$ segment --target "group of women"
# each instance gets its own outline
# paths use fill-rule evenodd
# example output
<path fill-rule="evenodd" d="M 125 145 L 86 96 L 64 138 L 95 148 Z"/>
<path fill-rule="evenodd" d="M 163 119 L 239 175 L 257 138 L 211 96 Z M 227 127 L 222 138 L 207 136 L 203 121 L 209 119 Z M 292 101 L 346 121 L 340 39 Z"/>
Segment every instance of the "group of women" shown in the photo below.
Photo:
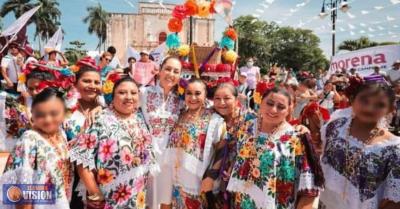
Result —
<path fill-rule="evenodd" d="M 330 209 L 392 209 L 400 207 L 400 138 L 393 135 L 380 125 L 379 121 L 392 111 L 395 97 L 392 88 L 380 83 L 364 83 L 353 93 L 351 109 L 339 112 L 321 129 L 323 148 L 322 157 L 316 156 L 309 139 L 307 130 L 292 126 L 288 122 L 294 109 L 293 95 L 282 88 L 268 89 L 263 95 L 259 111 L 255 113 L 249 110 L 238 108 L 237 90 L 232 83 L 220 83 L 214 90 L 212 107 L 207 106 L 207 87 L 201 79 L 190 79 L 184 91 L 184 101 L 179 97 L 178 88 L 182 67 L 179 58 L 169 57 L 163 61 L 156 86 L 138 87 L 130 77 L 122 77 L 114 81 L 111 104 L 107 105 L 101 100 L 101 75 L 97 69 L 82 66 L 75 76 L 75 89 L 80 95 L 77 108 L 68 113 L 63 96 L 53 88 L 46 88 L 34 96 L 31 106 L 31 126 L 17 141 L 4 173 L 0 179 L 1 183 L 52 184 L 56 187 L 56 205 L 16 205 L 21 208 L 113 208 L 117 209 L 134 208 L 176 208 L 180 209 L 227 208 L 259 209 L 263 208 L 290 209 L 311 209 L 316 197 L 320 196 L 320 207 Z M 2 205 L 1 208 L 16 207 L 13 205 Z"/>

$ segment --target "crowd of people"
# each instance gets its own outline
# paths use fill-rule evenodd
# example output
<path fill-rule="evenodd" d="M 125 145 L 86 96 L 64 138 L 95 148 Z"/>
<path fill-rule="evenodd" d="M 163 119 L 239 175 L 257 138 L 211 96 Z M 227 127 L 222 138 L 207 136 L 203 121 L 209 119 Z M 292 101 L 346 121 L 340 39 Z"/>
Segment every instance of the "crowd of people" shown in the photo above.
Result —
<path fill-rule="evenodd" d="M 71 65 L 62 53 L 55 50 L 47 50 L 45 58 L 34 59 L 31 47 L 10 43 L 7 55 L 1 61 L 2 89 L 0 93 L 1 135 L 0 151 L 10 153 L 4 171 L 0 176 L 0 184 L 26 184 L 53 185 L 55 190 L 55 204 L 42 205 L 35 202 L 13 205 L 4 203 L 5 195 L 0 195 L 0 208 L 125 209 L 129 208 L 168 209 L 234 208 L 253 209 L 310 209 L 318 205 L 322 209 L 400 209 L 400 140 L 398 136 L 400 127 L 400 60 L 386 73 L 381 73 L 378 67 L 371 76 L 361 77 L 353 68 L 328 75 L 324 69 L 316 73 L 273 67 L 263 76 L 255 58 L 248 58 L 245 65 L 237 70 L 235 78 L 225 79 L 212 88 L 201 78 L 182 79 L 182 64 L 179 57 L 167 56 L 159 66 L 151 58 L 147 51 L 141 51 L 139 60 L 130 57 L 125 68 L 119 63 L 115 47 L 110 47 L 97 59 L 85 57 Z"/>

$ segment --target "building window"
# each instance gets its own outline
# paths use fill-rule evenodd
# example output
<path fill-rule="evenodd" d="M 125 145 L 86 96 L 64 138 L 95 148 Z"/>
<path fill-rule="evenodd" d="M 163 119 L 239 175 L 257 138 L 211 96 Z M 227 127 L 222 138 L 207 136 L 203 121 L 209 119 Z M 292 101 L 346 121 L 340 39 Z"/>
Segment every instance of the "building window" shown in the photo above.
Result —
<path fill-rule="evenodd" d="M 159 44 L 161 44 L 165 42 L 167 37 L 167 34 L 165 32 L 161 32 L 159 35 Z"/>

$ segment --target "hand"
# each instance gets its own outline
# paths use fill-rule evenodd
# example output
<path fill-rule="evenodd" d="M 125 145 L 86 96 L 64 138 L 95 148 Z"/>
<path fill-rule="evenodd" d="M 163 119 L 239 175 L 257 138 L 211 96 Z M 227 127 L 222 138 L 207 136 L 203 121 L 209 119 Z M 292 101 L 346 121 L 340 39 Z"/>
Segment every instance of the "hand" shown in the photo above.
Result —
<path fill-rule="evenodd" d="M 301 134 L 310 134 L 310 130 L 305 126 L 303 125 L 297 125 L 296 127 L 295 125 L 295 130 Z"/>
<path fill-rule="evenodd" d="M 214 180 L 212 178 L 208 177 L 204 179 L 203 178 L 201 185 L 201 191 L 199 192 L 204 193 L 205 193 L 213 190 L 214 184 Z"/>
<path fill-rule="evenodd" d="M 12 80 L 6 79 L 6 87 L 9 88 L 13 88 L 14 86 L 13 82 L 10 81 Z"/>

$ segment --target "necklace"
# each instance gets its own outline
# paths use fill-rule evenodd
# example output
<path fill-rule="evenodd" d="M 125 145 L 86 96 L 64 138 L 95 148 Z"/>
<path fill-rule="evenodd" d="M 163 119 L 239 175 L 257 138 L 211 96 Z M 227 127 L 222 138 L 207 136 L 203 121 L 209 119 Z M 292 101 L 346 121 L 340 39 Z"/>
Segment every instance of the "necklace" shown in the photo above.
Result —
<path fill-rule="evenodd" d="M 348 126 L 345 133 L 345 138 L 347 142 L 345 146 L 345 157 L 344 174 L 349 176 L 353 174 L 355 176 L 356 172 L 357 169 L 360 174 L 359 165 L 356 164 L 356 162 L 359 162 L 363 154 L 363 150 L 366 146 L 367 145 L 371 144 L 371 143 L 378 134 L 379 132 L 379 128 L 375 127 L 370 131 L 369 136 L 365 141 L 362 141 L 355 137 L 352 138 L 354 138 L 361 142 L 362 144 L 363 149 L 362 149 L 356 152 L 350 152 L 350 143 L 349 139 L 352 137 L 351 132 L 352 125 L 354 120 L 355 119 L 351 118 Z M 342 199 L 345 199 L 347 195 L 348 181 L 346 179 L 344 188 L 342 194 Z M 354 155 L 350 156 L 350 153 L 354 153 Z"/>
<path fill-rule="evenodd" d="M 185 114 L 187 120 L 190 121 L 197 121 L 197 120 L 201 115 L 203 111 L 203 107 L 200 108 L 200 109 L 193 112 L 189 112 L 189 110 L 186 111 Z"/>
<path fill-rule="evenodd" d="M 270 134 L 266 133 L 268 134 L 268 138 L 267 138 L 266 142 L 273 138 L 276 134 L 281 128 L 285 123 L 285 121 L 280 122 L 276 127 L 274 127 Z M 256 134 L 255 138 L 258 138 L 260 134 L 260 131 L 262 127 L 262 119 L 257 121 L 258 123 L 257 122 Z"/>
<path fill-rule="evenodd" d="M 119 121 L 124 121 L 129 119 L 133 117 L 134 114 L 126 115 L 122 114 L 116 110 L 114 109 L 116 108 L 113 108 L 111 109 L 114 114 Z"/>

